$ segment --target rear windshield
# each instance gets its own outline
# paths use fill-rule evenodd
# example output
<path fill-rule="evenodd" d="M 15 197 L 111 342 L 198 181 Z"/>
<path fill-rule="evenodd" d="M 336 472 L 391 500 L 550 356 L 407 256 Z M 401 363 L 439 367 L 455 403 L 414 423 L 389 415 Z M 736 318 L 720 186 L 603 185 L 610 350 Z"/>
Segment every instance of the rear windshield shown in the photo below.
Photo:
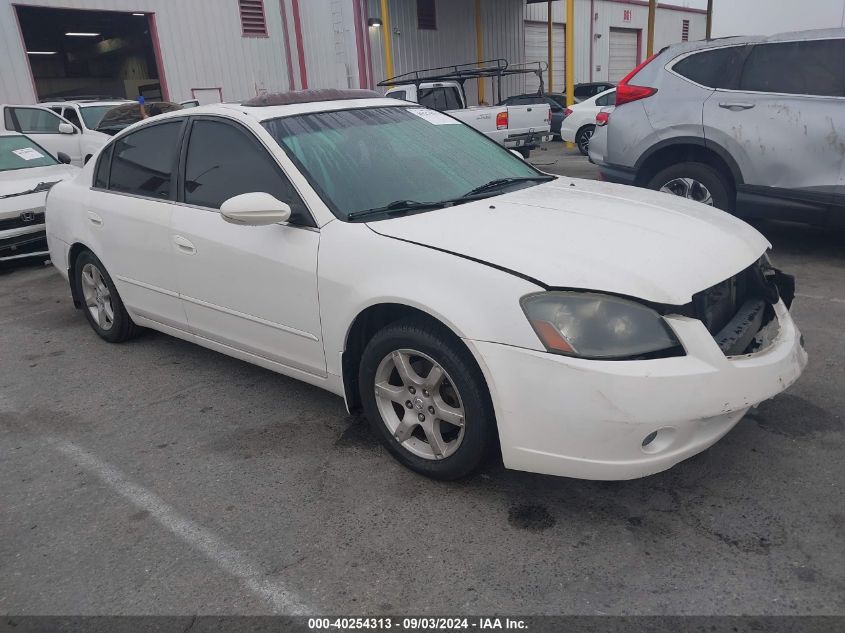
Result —
<path fill-rule="evenodd" d="M 58 163 L 49 153 L 26 136 L 0 136 L 0 171 L 7 171 L 54 165 Z"/>

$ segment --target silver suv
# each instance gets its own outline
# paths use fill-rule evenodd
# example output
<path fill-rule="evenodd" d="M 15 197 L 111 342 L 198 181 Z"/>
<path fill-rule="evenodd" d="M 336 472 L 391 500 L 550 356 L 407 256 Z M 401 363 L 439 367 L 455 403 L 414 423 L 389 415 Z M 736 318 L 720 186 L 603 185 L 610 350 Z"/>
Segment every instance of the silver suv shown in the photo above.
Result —
<path fill-rule="evenodd" d="M 765 38 L 731 38 L 680 44 L 667 47 L 632 71 L 617 87 L 616 109 L 598 116 L 598 128 L 590 143 L 590 160 L 599 166 L 603 180 L 651 188 L 690 198 L 745 217 L 764 217 L 845 226 L 845 28 L 783 34 Z"/>

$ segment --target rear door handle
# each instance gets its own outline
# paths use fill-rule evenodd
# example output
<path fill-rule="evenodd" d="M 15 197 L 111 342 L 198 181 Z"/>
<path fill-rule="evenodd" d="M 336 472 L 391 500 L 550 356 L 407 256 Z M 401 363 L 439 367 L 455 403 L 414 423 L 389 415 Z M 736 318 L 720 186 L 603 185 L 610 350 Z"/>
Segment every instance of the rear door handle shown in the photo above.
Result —
<path fill-rule="evenodd" d="M 754 108 L 756 104 L 750 103 L 738 103 L 724 102 L 720 102 L 719 105 L 720 108 L 728 109 L 734 111 L 745 110 Z"/>
<path fill-rule="evenodd" d="M 175 235 L 173 238 L 178 250 L 183 253 L 188 255 L 192 255 L 196 254 L 196 249 L 190 241 L 183 237 L 179 235 Z"/>
<path fill-rule="evenodd" d="M 88 211 L 87 216 L 90 223 L 96 226 L 100 227 L 103 225 L 103 221 L 102 217 L 92 211 Z"/>

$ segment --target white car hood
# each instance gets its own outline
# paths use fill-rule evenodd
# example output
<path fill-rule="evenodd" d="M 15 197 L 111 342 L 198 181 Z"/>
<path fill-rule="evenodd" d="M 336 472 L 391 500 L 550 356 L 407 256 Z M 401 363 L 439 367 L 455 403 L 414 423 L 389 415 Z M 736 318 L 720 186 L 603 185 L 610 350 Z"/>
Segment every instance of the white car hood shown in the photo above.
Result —
<path fill-rule="evenodd" d="M 61 164 L 25 169 L 0 171 L 0 196 L 18 193 L 34 188 L 41 182 L 53 182 L 70 179 L 79 172 L 79 168 Z M 43 204 L 46 197 L 46 192 L 39 193 L 0 199 L 0 212 L 12 211 Z"/>
<path fill-rule="evenodd" d="M 586 180 L 560 178 L 555 181 L 471 203 L 414 215 L 369 223 L 370 228 L 380 234 L 455 253 L 525 275 L 549 287 L 587 289 L 621 294 L 659 303 L 682 305 L 692 301 L 692 295 L 732 276 L 754 263 L 770 246 L 766 239 L 749 225 L 728 214 L 669 194 Z"/>

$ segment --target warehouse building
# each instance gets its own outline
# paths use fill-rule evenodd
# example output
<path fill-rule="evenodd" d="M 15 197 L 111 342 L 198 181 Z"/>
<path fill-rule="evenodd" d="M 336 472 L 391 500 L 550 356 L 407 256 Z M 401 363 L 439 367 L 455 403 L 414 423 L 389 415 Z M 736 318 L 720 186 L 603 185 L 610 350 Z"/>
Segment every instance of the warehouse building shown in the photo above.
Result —
<path fill-rule="evenodd" d="M 0 0 L 0 103 L 27 103 L 60 97 L 103 96 L 179 100 L 196 99 L 202 102 L 232 101 L 267 92 L 320 87 L 373 87 L 387 75 L 386 43 L 395 75 L 417 69 L 503 57 L 514 65 L 527 61 L 546 61 L 547 2 L 525 4 L 526 0 L 351 0 Z M 575 81 L 617 79 L 644 56 L 647 3 L 639 0 L 575 0 Z M 656 45 L 703 37 L 705 17 L 700 11 L 663 6 L 657 12 Z M 563 85 L 565 2 L 552 2 L 553 40 L 552 86 L 559 91 Z M 493 99 L 492 89 L 469 82 L 466 89 L 471 103 Z M 506 94 L 533 88 L 530 78 L 508 78 L 503 89 Z"/>

